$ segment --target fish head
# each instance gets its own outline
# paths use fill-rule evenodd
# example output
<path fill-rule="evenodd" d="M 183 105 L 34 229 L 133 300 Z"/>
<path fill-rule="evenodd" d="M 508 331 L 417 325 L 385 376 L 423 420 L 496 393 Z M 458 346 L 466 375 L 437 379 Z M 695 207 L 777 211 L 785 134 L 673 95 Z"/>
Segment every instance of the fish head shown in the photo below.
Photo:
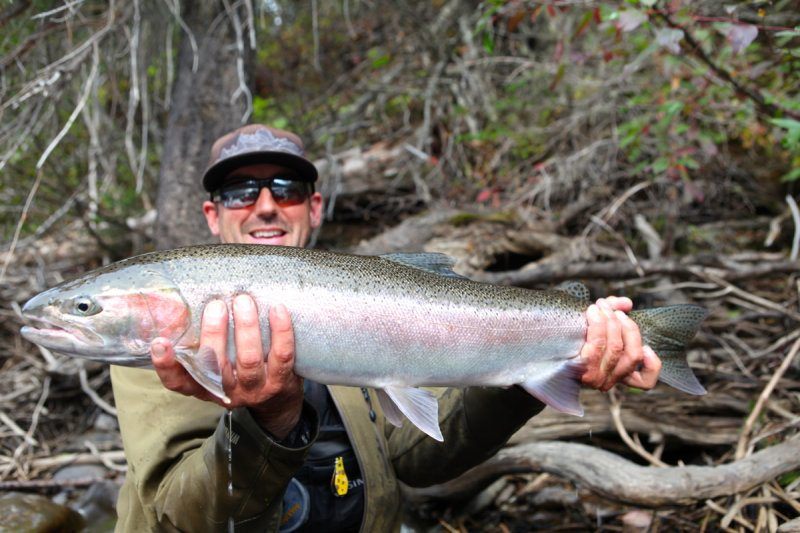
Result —
<path fill-rule="evenodd" d="M 165 337 L 176 343 L 191 329 L 191 311 L 176 284 L 155 267 L 121 271 L 115 268 L 92 271 L 83 276 L 56 286 L 33 297 L 22 307 L 22 315 L 34 325 L 22 327 L 21 333 L 27 340 L 57 352 L 116 364 L 140 366 L 137 362 L 146 354 L 149 362 L 149 344 L 157 337 Z"/>

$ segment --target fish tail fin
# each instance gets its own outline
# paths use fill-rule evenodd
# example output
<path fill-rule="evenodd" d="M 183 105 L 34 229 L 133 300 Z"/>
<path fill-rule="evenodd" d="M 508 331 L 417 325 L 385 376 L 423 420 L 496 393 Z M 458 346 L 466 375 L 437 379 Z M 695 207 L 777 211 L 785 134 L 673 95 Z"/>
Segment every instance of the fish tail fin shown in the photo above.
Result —
<path fill-rule="evenodd" d="M 682 304 L 654 308 L 631 311 L 629 315 L 639 326 L 644 344 L 649 345 L 662 360 L 662 368 L 659 380 L 679 390 L 692 394 L 700 395 L 707 393 L 686 361 L 686 347 L 710 311 L 702 306 L 690 304 Z"/>
<path fill-rule="evenodd" d="M 576 359 L 571 359 L 559 367 L 555 374 L 541 375 L 519 384 L 530 394 L 559 411 L 583 417 L 584 412 L 579 399 L 581 385 L 580 378 L 586 369 L 585 364 Z"/>
<path fill-rule="evenodd" d="M 418 428 L 436 440 L 441 442 L 444 440 L 438 422 L 438 399 L 428 390 L 410 387 L 387 387 L 383 389 L 377 389 L 377 396 L 382 409 L 388 421 L 394 425 L 400 427 L 402 423 L 402 415 L 404 415 Z"/>
<path fill-rule="evenodd" d="M 178 361 L 191 376 L 203 387 L 215 396 L 221 399 L 226 403 L 230 403 L 230 400 L 225 393 L 222 386 L 222 374 L 216 352 L 208 346 L 201 346 L 196 353 L 186 350 L 176 350 L 175 356 Z"/>

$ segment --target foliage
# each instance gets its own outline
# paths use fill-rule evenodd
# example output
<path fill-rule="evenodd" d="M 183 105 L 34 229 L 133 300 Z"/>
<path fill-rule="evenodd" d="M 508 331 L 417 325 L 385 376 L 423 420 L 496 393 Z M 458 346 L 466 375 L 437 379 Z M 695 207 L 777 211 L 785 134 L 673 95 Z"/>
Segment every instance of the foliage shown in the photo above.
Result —
<path fill-rule="evenodd" d="M 548 86 L 549 90 L 575 93 L 576 85 L 588 82 L 587 72 L 600 72 L 605 82 L 602 88 L 619 107 L 614 131 L 626 161 L 633 166 L 632 172 L 691 184 L 693 177 L 708 171 L 709 163 L 736 156 L 738 152 L 759 152 L 759 158 L 768 160 L 775 176 L 789 181 L 800 177 L 797 133 L 800 108 L 797 103 L 798 69 L 800 58 L 800 27 L 782 26 L 787 23 L 798 26 L 797 2 L 787 1 L 765 3 L 746 1 L 728 5 L 714 2 L 635 0 L 595 3 L 547 2 L 528 4 L 498 0 L 490 3 L 478 31 L 485 31 L 484 42 L 491 33 L 483 26 L 493 27 L 496 36 L 518 34 L 524 21 L 536 23 L 546 16 L 558 26 L 553 61 L 558 64 Z M 483 47 L 490 53 L 498 53 L 494 41 Z M 692 188 L 693 193 L 702 197 L 700 190 Z"/>

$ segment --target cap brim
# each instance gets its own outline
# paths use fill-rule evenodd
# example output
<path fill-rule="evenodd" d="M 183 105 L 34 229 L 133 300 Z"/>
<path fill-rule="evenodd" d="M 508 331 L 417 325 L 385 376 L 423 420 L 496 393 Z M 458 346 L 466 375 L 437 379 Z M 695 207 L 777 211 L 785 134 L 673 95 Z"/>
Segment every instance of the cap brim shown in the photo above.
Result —
<path fill-rule="evenodd" d="M 314 183 L 318 178 L 318 172 L 315 166 L 308 160 L 302 157 L 285 152 L 250 152 L 226 158 L 207 168 L 203 176 L 202 183 L 206 191 L 213 192 L 217 190 L 229 174 L 238 168 L 249 165 L 265 163 L 279 165 L 296 171 L 299 178 Z"/>

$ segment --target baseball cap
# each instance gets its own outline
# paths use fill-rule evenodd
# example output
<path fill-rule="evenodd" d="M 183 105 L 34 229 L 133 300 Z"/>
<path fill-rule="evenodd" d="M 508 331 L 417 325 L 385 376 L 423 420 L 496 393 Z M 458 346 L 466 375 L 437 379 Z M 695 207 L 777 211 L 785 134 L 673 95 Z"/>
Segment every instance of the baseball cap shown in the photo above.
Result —
<path fill-rule="evenodd" d="M 268 163 L 284 166 L 297 171 L 298 178 L 314 183 L 318 177 L 318 171 L 312 162 L 305 157 L 302 140 L 295 133 L 259 124 L 249 124 L 220 137 L 212 146 L 209 164 L 203 176 L 202 183 L 207 192 L 212 192 L 218 189 L 226 177 L 237 168 L 253 164 Z"/>

